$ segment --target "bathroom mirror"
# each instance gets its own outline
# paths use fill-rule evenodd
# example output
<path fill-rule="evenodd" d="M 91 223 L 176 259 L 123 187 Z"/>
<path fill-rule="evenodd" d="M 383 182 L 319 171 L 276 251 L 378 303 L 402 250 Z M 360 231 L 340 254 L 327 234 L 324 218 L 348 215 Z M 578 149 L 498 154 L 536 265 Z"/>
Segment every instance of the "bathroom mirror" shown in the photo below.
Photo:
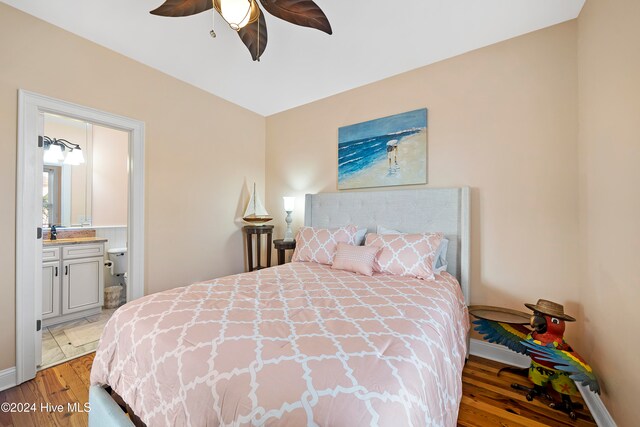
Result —
<path fill-rule="evenodd" d="M 66 227 L 83 227 L 92 225 L 91 201 L 92 175 L 92 124 L 71 118 L 45 113 L 44 118 L 43 191 L 43 227 L 47 228 L 54 224 Z"/>
<path fill-rule="evenodd" d="M 129 132 L 71 118 L 45 113 L 43 117 L 44 126 L 43 157 L 43 205 L 42 215 L 43 227 L 48 228 L 52 225 L 67 227 L 116 227 L 126 226 L 128 213 L 128 168 Z"/>

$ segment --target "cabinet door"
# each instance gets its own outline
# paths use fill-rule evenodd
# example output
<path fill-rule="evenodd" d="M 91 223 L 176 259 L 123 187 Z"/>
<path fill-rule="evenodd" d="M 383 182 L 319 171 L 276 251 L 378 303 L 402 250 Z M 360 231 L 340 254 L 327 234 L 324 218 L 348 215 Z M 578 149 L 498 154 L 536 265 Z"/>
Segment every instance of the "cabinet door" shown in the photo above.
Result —
<path fill-rule="evenodd" d="M 104 257 L 82 258 L 81 259 L 67 260 L 63 261 L 62 266 L 63 271 L 62 292 L 62 310 L 63 314 L 67 314 L 103 306 Z"/>
<path fill-rule="evenodd" d="M 61 280 L 60 273 L 60 261 L 54 261 L 50 262 L 44 262 L 42 270 L 42 320 L 58 316 L 60 315 L 60 284 Z"/>

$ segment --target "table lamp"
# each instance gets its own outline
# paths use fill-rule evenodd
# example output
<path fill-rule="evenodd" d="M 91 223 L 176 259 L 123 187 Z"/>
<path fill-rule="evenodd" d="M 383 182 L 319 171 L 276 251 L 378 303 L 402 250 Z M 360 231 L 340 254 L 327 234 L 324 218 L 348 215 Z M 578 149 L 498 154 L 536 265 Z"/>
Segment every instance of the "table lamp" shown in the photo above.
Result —
<path fill-rule="evenodd" d="M 287 226 L 284 238 L 284 241 L 293 241 L 294 239 L 293 234 L 291 228 L 292 219 L 291 214 L 293 212 L 295 205 L 295 197 L 283 197 L 284 203 L 284 209 L 287 214 L 285 221 L 286 221 Z"/>

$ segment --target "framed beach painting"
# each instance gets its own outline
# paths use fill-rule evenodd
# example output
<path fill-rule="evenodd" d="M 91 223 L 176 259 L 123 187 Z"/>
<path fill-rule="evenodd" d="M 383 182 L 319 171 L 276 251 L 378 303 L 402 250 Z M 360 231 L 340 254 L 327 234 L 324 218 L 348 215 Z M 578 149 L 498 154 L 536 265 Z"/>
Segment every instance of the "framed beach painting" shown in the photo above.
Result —
<path fill-rule="evenodd" d="M 338 128 L 338 190 L 360 188 L 420 184 L 427 184 L 427 108 Z"/>

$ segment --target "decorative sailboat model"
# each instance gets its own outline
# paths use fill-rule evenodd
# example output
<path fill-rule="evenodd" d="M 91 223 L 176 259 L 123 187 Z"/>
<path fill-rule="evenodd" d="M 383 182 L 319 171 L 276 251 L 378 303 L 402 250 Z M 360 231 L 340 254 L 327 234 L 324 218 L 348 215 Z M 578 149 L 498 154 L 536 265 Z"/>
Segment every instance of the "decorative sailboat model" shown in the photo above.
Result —
<path fill-rule="evenodd" d="M 250 223 L 256 225 L 262 225 L 274 219 L 268 213 L 264 207 L 258 196 L 256 192 L 256 185 L 254 182 L 253 190 L 252 194 L 244 214 L 243 219 L 245 222 Z"/>

